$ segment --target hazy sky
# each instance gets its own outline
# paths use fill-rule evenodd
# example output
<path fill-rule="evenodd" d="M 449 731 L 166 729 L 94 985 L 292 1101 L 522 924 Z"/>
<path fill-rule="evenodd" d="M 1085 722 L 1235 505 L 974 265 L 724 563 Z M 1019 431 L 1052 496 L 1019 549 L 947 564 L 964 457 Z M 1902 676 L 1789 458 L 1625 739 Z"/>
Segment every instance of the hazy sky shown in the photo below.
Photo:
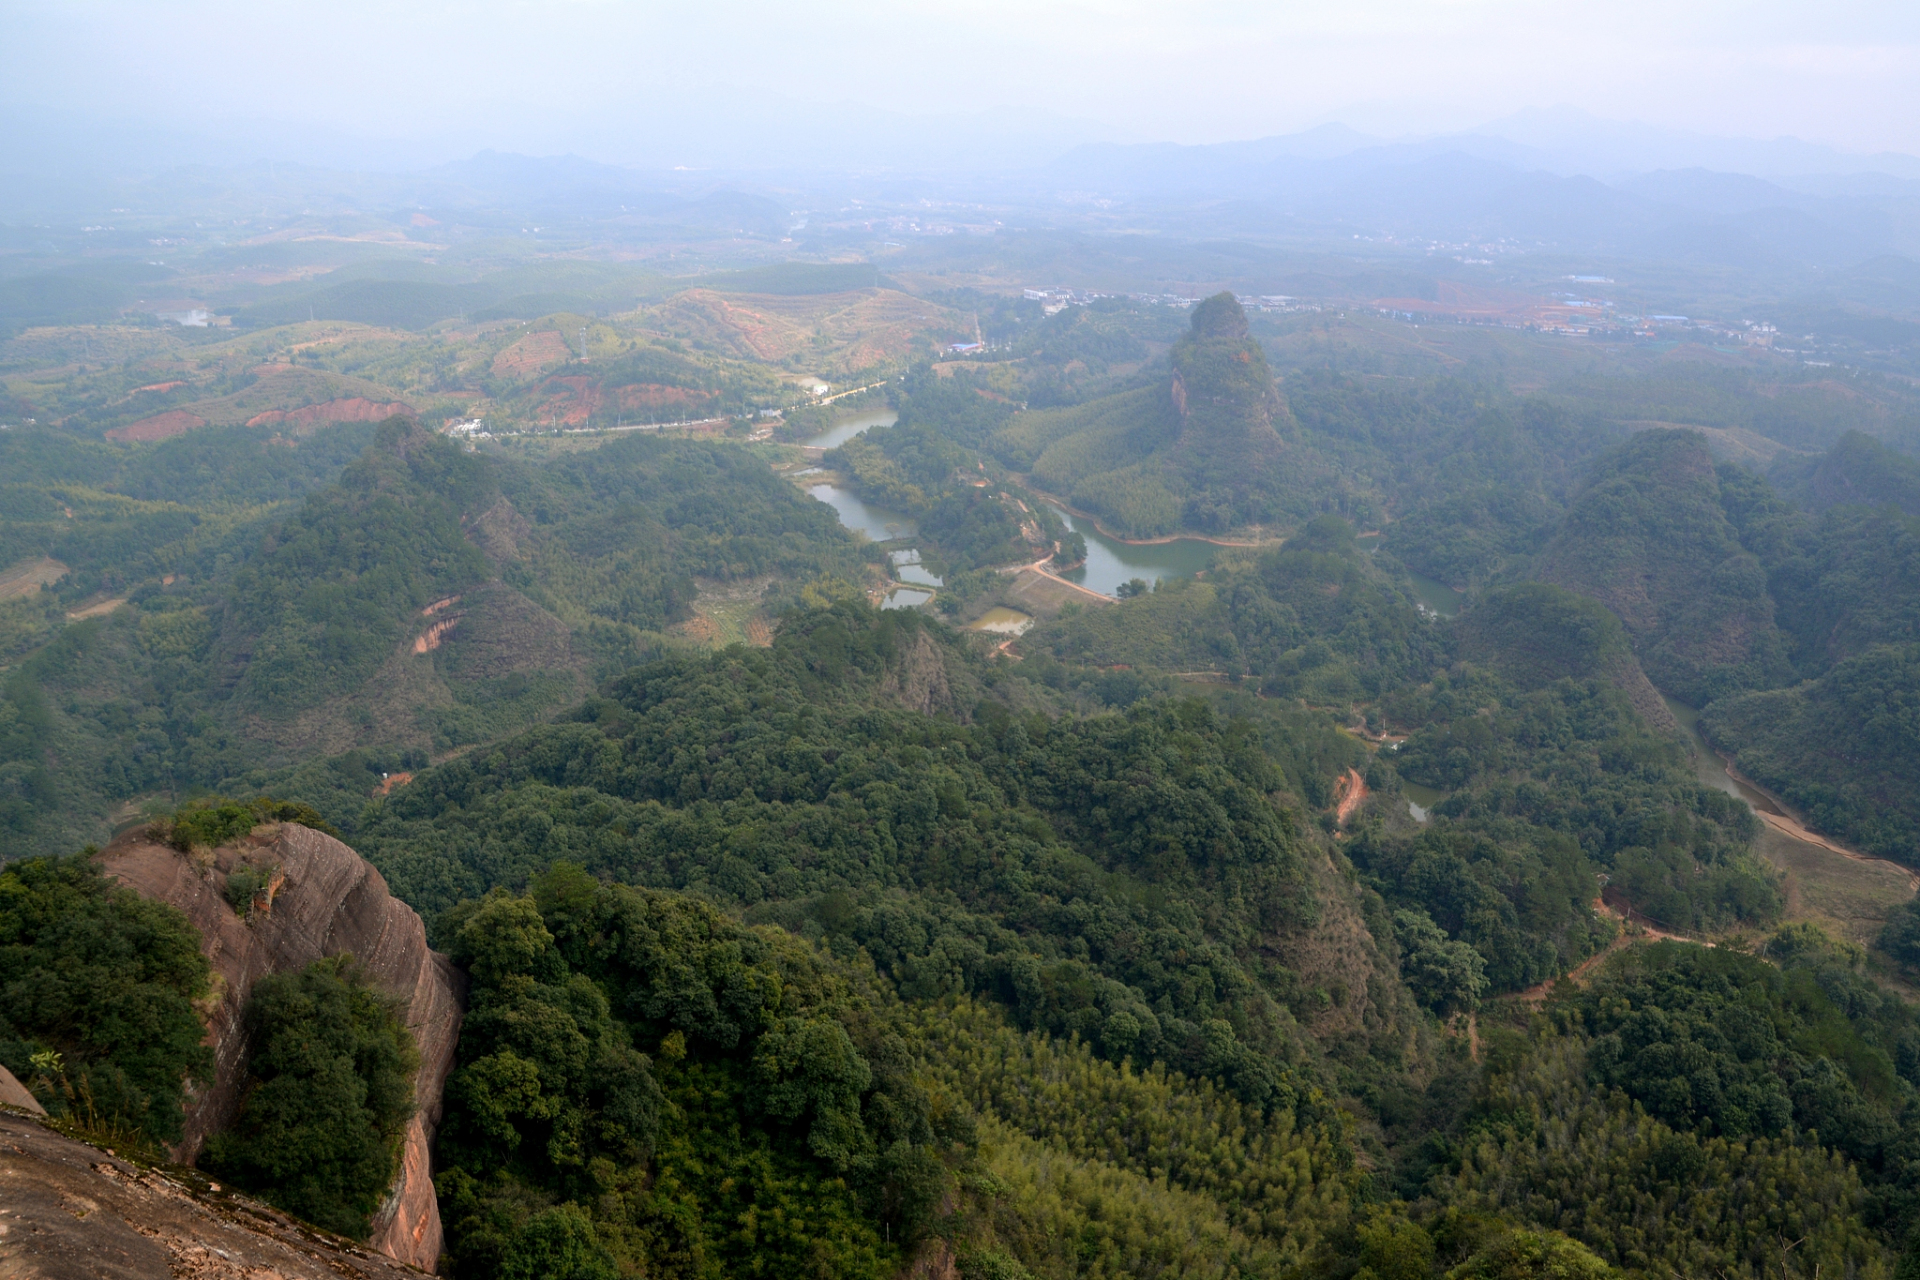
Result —
<path fill-rule="evenodd" d="M 0 0 L 0 44 L 7 58 L 0 107 L 52 109 L 171 128 L 238 127 L 262 137 L 287 128 L 541 152 L 576 150 L 619 161 L 683 143 L 692 162 L 767 111 L 790 125 L 815 118 L 784 103 L 836 104 L 922 117 L 1002 109 L 998 122 L 1031 117 L 1050 132 L 1139 140 L 1214 141 L 1265 136 L 1335 120 L 1384 134 L 1458 130 L 1529 108 L 1571 104 L 1601 117 L 1747 137 L 1797 136 L 1854 150 L 1920 151 L 1920 4 L 1909 0 L 1268 0 L 1116 0 L 786 1 L 476 0 L 467 3 L 371 0 Z M 828 128 L 848 113 L 822 112 Z"/>

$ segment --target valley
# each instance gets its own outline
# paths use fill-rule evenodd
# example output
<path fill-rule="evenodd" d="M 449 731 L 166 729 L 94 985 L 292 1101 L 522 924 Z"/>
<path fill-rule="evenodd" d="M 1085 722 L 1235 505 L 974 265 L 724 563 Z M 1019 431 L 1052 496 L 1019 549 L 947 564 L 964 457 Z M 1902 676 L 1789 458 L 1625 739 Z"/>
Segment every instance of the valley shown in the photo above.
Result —
<path fill-rule="evenodd" d="M 24 328 L 0 348 L 10 420 L 0 447 L 0 1062 L 68 1138 L 195 1173 L 455 1278 L 764 1275 L 1061 1279 L 1131 1275 L 1476 1277 L 1529 1240 L 1579 1276 L 1760 1275 L 1824 1275 L 1901 1275 L 1920 1198 L 1920 908 L 1912 761 L 1920 399 L 1901 381 L 1810 372 L 1759 349 L 1712 364 L 1552 333 L 1435 335 L 1435 324 L 1245 304 L 1228 288 L 1176 307 L 1118 291 L 1049 309 L 1000 283 L 823 263 L 660 271 L 553 258 L 436 282 L 306 276 L 202 332 L 105 322 Z M 303 949 L 309 922 L 337 910 L 419 943 Z M 335 1027 L 337 1071 L 294 1052 L 302 1019 Z M 434 972 L 434 1022 L 393 992 Z"/>

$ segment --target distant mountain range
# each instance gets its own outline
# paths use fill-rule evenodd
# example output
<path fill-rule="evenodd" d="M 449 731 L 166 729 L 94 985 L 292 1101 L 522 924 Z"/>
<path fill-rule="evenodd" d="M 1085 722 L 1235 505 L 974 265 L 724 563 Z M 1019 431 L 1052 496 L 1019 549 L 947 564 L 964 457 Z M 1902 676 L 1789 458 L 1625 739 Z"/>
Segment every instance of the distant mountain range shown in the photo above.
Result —
<path fill-rule="evenodd" d="M 1143 213 L 1213 220 L 1222 234 L 1254 230 L 1311 235 L 1342 228 L 1349 235 L 1415 240 L 1512 242 L 1517 246 L 1744 266 L 1849 266 L 1880 255 L 1920 256 L 1920 159 L 1898 155 L 1858 156 L 1788 138 L 1767 142 L 1697 136 L 1542 112 L 1467 133 L 1412 140 L 1377 139 L 1336 124 L 1281 137 L 1201 146 L 1090 144 L 1071 149 L 1045 169 L 1045 179 L 1073 197 L 1106 199 Z M 1494 131 L 1510 124 L 1526 143 Z"/>

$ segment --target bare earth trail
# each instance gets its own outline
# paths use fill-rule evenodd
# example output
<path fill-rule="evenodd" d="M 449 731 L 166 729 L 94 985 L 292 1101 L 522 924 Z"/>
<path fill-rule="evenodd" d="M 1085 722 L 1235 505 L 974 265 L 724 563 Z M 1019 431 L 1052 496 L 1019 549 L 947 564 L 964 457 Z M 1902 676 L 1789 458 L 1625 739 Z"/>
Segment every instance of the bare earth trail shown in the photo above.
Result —
<path fill-rule="evenodd" d="M 1723 753 L 1716 752 L 1730 778 L 1743 787 L 1751 790 L 1770 802 L 1768 807 L 1754 806 L 1756 814 L 1766 825 L 1787 838 L 1831 853 L 1860 864 L 1890 869 L 1907 882 L 1909 893 L 1920 892 L 1920 872 L 1891 860 L 1871 856 L 1849 848 L 1807 828 L 1793 815 L 1779 798 L 1739 772 L 1732 761 Z"/>
<path fill-rule="evenodd" d="M 1003 567 L 999 572 L 1016 576 L 1024 572 L 1031 572 L 1053 582 L 1106 604 L 1113 603 L 1113 598 L 1079 584 L 1071 582 L 1055 574 L 1045 567 L 1052 561 L 1052 555 L 1047 555 L 1030 564 Z"/>
<path fill-rule="evenodd" d="M 1643 922 L 1624 918 L 1601 898 L 1593 902 L 1595 912 L 1632 926 L 1632 932 L 1624 927 L 1605 948 L 1589 957 L 1560 977 L 1552 978 L 1516 994 L 1511 998 L 1536 1006 L 1543 1002 L 1558 982 L 1564 979 L 1581 986 L 1601 964 L 1619 951 L 1641 942 L 1669 940 L 1710 947 L 1715 946 L 1713 942 L 1674 933 Z"/>
<path fill-rule="evenodd" d="M 1782 874 L 1786 900 L 1785 921 L 1812 923 L 1859 944 L 1871 946 L 1893 911 L 1920 893 L 1920 873 L 1902 863 L 1869 855 L 1813 830 L 1780 798 L 1741 773 L 1727 755 L 1715 749 L 1698 731 L 1691 708 L 1668 701 L 1694 754 L 1697 773 L 1703 783 L 1741 798 L 1763 823 L 1754 851 Z"/>
<path fill-rule="evenodd" d="M 1343 828 L 1352 816 L 1365 801 L 1370 793 L 1361 774 L 1354 768 L 1349 767 L 1335 785 L 1336 825 Z"/>

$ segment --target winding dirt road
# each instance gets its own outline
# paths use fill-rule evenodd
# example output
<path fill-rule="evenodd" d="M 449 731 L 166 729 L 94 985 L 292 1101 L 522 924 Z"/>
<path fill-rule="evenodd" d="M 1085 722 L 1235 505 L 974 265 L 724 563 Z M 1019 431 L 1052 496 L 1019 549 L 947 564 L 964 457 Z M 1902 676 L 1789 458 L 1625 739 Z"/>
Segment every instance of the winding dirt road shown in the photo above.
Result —
<path fill-rule="evenodd" d="M 1336 815 L 1336 826 L 1343 827 L 1364 802 L 1370 794 L 1363 777 L 1356 769 L 1349 767 L 1336 784 L 1335 791 Z"/>

